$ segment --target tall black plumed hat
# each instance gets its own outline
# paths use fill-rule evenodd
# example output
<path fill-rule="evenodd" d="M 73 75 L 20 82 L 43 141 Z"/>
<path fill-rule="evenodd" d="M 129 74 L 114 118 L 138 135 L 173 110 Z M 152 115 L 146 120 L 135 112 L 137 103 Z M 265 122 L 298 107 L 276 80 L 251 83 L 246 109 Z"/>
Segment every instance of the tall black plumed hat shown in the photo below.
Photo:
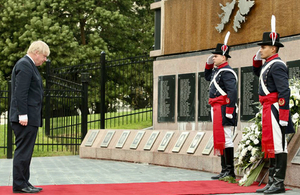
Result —
<path fill-rule="evenodd" d="M 280 42 L 280 37 L 279 33 L 276 33 L 275 28 L 275 24 L 276 20 L 274 15 L 272 15 L 271 22 L 271 27 L 272 31 L 270 32 L 265 32 L 263 33 L 263 37 L 262 42 L 258 43 L 258 45 L 268 45 L 280 47 L 284 47 L 285 46 L 281 43 Z"/>
<path fill-rule="evenodd" d="M 229 58 L 231 58 L 231 56 L 229 54 L 230 47 L 227 44 L 230 34 L 229 30 L 226 35 L 224 40 L 224 44 L 218 43 L 216 47 L 215 51 L 211 52 L 214 54 L 218 54 L 223 55 Z"/>

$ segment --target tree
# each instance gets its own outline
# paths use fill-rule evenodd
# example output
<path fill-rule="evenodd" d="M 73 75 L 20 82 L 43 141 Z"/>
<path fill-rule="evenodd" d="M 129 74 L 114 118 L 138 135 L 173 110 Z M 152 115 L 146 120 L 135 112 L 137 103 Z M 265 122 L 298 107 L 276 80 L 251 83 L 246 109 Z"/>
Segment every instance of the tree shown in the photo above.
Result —
<path fill-rule="evenodd" d="M 39 40 L 43 40 L 49 45 L 51 53 L 49 57 L 52 68 L 67 66 L 99 61 L 101 52 L 105 51 L 109 59 L 148 54 L 154 42 L 153 34 L 154 30 L 154 24 L 153 13 L 150 9 L 150 5 L 154 0 L 141 0 L 139 1 L 127 0 L 28 0 L 0 0 L 0 18 L 2 19 L 0 23 L 0 59 L 2 63 L 0 67 L 0 71 L 5 79 L 10 79 L 11 71 L 17 60 L 24 56 L 28 47 L 32 41 Z M 99 86 L 98 80 L 91 80 L 90 87 L 89 95 L 91 104 L 99 102 L 98 90 Z M 113 91 L 107 91 L 107 98 L 112 96 Z M 112 82 L 112 85 L 119 85 L 122 87 L 123 83 Z M 45 66 L 42 66 L 40 72 L 45 73 Z M 69 77 L 78 77 L 78 75 L 70 74 Z M 136 74 L 141 73 L 137 71 Z"/>
<path fill-rule="evenodd" d="M 150 9 L 150 3 L 154 2 L 150 0 L 135 1 L 131 0 L 78 0 L 74 2 L 74 0 L 0 0 L 0 16 L 2 20 L 0 24 L 0 58 L 2 65 L 0 68 L 6 78 L 10 78 L 11 69 L 18 59 L 26 54 L 26 51 L 31 42 L 38 39 L 45 41 L 50 47 L 51 52 L 50 57 L 53 67 L 73 65 L 90 61 L 99 61 L 101 51 L 105 51 L 107 55 L 112 57 L 134 55 L 145 53 L 149 53 L 150 49 L 153 44 L 153 14 Z"/>

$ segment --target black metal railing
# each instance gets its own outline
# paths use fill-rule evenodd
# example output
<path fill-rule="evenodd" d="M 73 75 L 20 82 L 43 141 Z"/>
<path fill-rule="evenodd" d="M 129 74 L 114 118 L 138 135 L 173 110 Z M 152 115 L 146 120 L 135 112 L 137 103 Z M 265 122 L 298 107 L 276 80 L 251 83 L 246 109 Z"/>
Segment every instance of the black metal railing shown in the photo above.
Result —
<path fill-rule="evenodd" d="M 43 113 L 44 125 L 39 131 L 35 147 L 35 152 L 54 152 L 67 151 L 74 154 L 78 154 L 80 144 L 89 129 L 96 129 L 115 128 L 119 126 L 146 120 L 152 120 L 152 113 L 153 75 L 152 71 L 153 63 L 153 59 L 147 56 L 140 56 L 122 59 L 113 60 L 107 59 L 103 51 L 99 62 L 55 68 L 51 68 L 51 61 L 46 61 L 46 71 L 43 75 L 46 81 Z M 0 124 L 0 133 L 3 134 L 4 140 L 0 145 L 0 154 L 6 155 L 7 158 L 11 158 L 14 145 L 12 133 L 7 116 L 4 120 L 5 124 Z M 9 83 L 5 89 L 0 89 L 1 112 L 8 111 L 10 92 Z"/>

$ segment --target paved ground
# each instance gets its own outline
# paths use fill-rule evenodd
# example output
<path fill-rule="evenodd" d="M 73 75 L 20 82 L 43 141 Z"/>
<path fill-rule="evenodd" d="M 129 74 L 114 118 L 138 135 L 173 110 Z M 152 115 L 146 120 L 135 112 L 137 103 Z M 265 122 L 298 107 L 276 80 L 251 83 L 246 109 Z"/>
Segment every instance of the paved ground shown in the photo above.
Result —
<path fill-rule="evenodd" d="M 172 181 L 182 181 L 205 180 L 210 180 L 210 176 L 214 175 L 210 173 L 183 169 L 142 164 L 113 161 L 86 159 L 80 159 L 79 156 L 64 156 L 62 157 L 36 157 L 32 159 L 31 172 L 31 183 L 36 186 L 40 185 L 69 184 L 93 184 L 116 183 L 126 183 L 149 182 Z M 0 186 L 12 186 L 12 159 L 0 159 Z M 300 195 L 300 189 L 296 188 L 292 188 L 292 190 L 286 192 L 287 195 Z M 245 192 L 240 195 L 247 195 Z M 257 193 L 249 193 L 253 195 Z"/>

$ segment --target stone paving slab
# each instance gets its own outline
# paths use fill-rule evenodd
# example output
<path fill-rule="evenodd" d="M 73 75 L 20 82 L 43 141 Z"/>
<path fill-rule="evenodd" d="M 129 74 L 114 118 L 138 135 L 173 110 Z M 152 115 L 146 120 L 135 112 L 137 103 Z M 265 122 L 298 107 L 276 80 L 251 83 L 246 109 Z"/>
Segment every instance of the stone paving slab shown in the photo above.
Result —
<path fill-rule="evenodd" d="M 158 166 L 145 164 L 133 163 L 115 161 L 88 159 L 80 159 L 79 156 L 62 156 L 60 157 L 36 157 L 32 158 L 30 182 L 34 185 L 52 185 L 75 184 L 96 184 L 119 183 L 159 182 L 164 181 L 185 181 L 206 180 L 210 180 L 210 177 L 215 174 L 205 172 L 169 167 Z M 0 159 L 0 186 L 12 186 L 12 159 Z M 300 195 L 300 189 L 296 188 L 291 188 L 293 189 L 288 191 L 284 194 L 291 195 Z M 246 192 L 240 195 L 247 195 Z M 257 193 L 249 193 L 253 195 Z"/>

